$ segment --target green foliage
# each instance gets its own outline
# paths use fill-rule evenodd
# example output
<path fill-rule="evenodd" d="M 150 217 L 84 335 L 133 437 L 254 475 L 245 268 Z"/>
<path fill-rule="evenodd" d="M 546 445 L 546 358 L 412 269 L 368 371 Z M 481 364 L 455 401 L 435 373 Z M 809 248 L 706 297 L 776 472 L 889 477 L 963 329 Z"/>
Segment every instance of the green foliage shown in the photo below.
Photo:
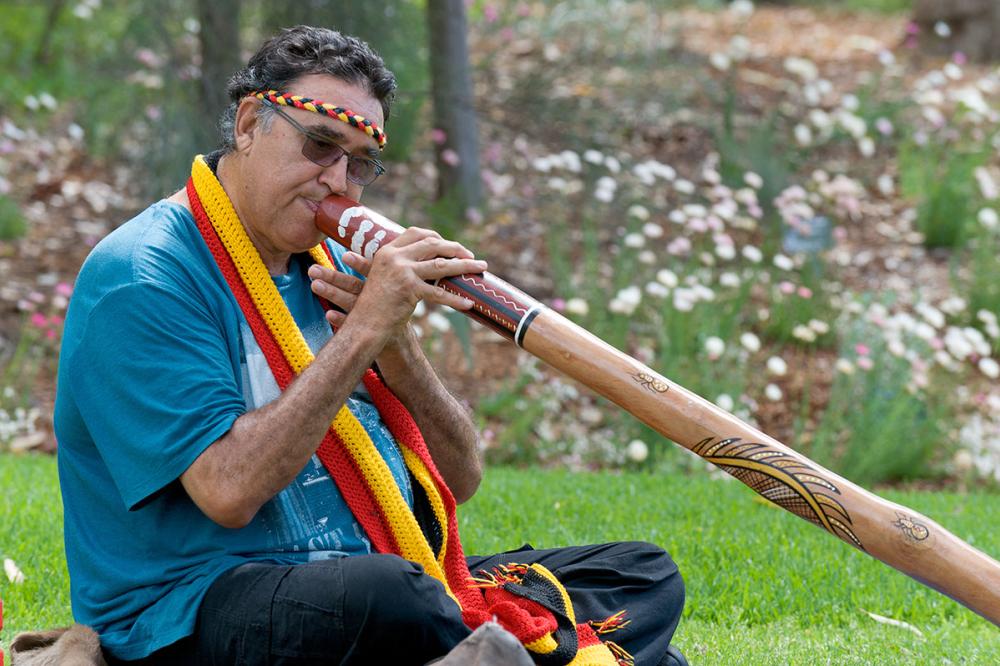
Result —
<path fill-rule="evenodd" d="M 84 128 L 92 157 L 125 159 L 137 172 L 145 197 L 161 196 L 182 186 L 194 154 L 212 151 L 218 145 L 217 118 L 203 109 L 197 63 L 200 53 L 194 0 L 161 0 L 153 11 L 144 3 L 127 0 L 107 0 L 88 19 L 76 16 L 71 3 L 64 4 L 50 25 L 49 3 L 5 3 L 0 28 L 0 89 L 53 94 L 61 109 L 71 108 L 74 120 Z M 420 129 L 421 109 L 429 84 L 426 62 L 426 33 L 421 4 L 413 0 L 397 1 L 354 6 L 326 3 L 300 16 L 299 22 L 332 25 L 369 41 L 396 73 L 401 88 L 387 130 L 391 137 L 386 159 L 404 159 Z M 268 23 L 267 0 L 248 6 L 247 21 L 259 20 L 259 26 L 243 25 L 244 43 L 253 49 L 281 23 Z M 33 112 L 21 106 L 21 98 L 12 98 L 13 107 L 0 106 L 0 110 L 20 123 L 30 117 L 33 125 L 43 124 L 49 118 L 45 109 Z M 395 27 L 385 31 L 388 21 Z"/>
<path fill-rule="evenodd" d="M 652 327 L 655 332 L 657 356 L 654 366 L 658 372 L 698 394 L 712 399 L 722 393 L 737 396 L 743 393 L 746 383 L 746 372 L 740 371 L 745 365 L 737 361 L 740 334 L 747 330 L 745 313 L 752 285 L 752 280 L 744 280 L 740 287 L 730 290 L 718 290 L 712 304 L 699 304 L 689 311 L 679 311 L 670 300 L 664 300 Z M 723 340 L 733 363 L 709 361 L 706 357 L 705 342 L 712 335 Z"/>
<path fill-rule="evenodd" d="M 27 224 L 17 204 L 8 197 L 0 195 L 0 241 L 7 241 L 14 240 L 23 236 L 27 229 Z"/>
<path fill-rule="evenodd" d="M 527 400 L 522 395 L 523 389 L 532 380 L 528 374 L 521 374 L 504 390 L 498 391 L 495 395 L 482 399 L 477 408 L 477 417 L 483 419 L 496 418 L 503 419 L 504 425 L 489 455 L 490 462 L 502 464 L 532 465 L 539 461 L 539 442 L 533 431 L 535 427 L 547 408 L 545 402 L 537 400 Z"/>
<path fill-rule="evenodd" d="M 191 0 L 162 0 L 153 12 L 142 3 L 121 0 L 103 3 L 90 18 L 81 18 L 71 11 L 73 5 L 62 3 L 15 3 L 0 22 L 0 88 L 34 94 L 50 92 L 62 108 L 72 109 L 74 121 L 84 128 L 90 154 L 97 158 L 123 158 L 137 169 L 148 196 L 158 196 L 181 185 L 194 153 L 212 149 L 203 142 L 216 121 L 199 110 L 194 64 L 197 54 L 197 40 L 188 21 L 194 12 Z M 48 118 L 42 111 L 31 112 L 19 106 L 9 110 L 14 119 L 41 126 Z M 63 5 L 50 26 L 49 6 Z"/>
<path fill-rule="evenodd" d="M 986 163 L 990 153 L 988 142 L 949 142 L 935 136 L 925 139 L 923 145 L 913 140 L 904 142 L 899 148 L 899 168 L 902 193 L 918 202 L 917 228 L 924 236 L 924 244 L 929 248 L 958 248 L 966 241 L 966 228 L 974 217 L 978 195 L 973 174 L 976 168 Z"/>
<path fill-rule="evenodd" d="M 810 322 L 817 321 L 825 323 L 833 321 L 836 314 L 824 285 L 825 266 L 817 259 L 812 259 L 806 265 L 804 269 L 799 275 L 800 282 L 796 284 L 781 274 L 774 277 L 781 278 L 779 282 L 771 287 L 773 296 L 769 304 L 769 314 L 763 325 L 764 336 L 776 342 L 823 347 L 830 347 L 836 345 L 836 337 L 831 330 L 818 333 L 809 327 Z M 807 328 L 815 338 L 804 338 L 796 335 L 796 330 Z"/>
<path fill-rule="evenodd" d="M 841 9 L 856 12 L 872 12 L 886 14 L 902 14 L 911 12 L 914 0 L 791 0 L 791 2 L 775 0 L 772 4 L 794 4 L 812 7 L 820 7 Z M 767 0 L 760 4 L 768 4 Z"/>
<path fill-rule="evenodd" d="M 743 185 L 744 173 L 754 172 L 763 178 L 763 186 L 759 193 L 759 199 L 768 213 L 768 242 L 774 246 L 779 239 L 782 227 L 773 213 L 773 201 L 790 183 L 792 173 L 795 167 L 793 153 L 785 146 L 789 145 L 778 134 L 777 127 L 778 119 L 775 115 L 748 128 L 737 129 L 735 120 L 737 92 L 735 85 L 735 71 L 727 77 L 721 129 L 717 134 L 716 139 L 720 157 L 719 171 L 727 185 L 738 188 Z"/>
<path fill-rule="evenodd" d="M 994 318 L 1000 318 L 1000 239 L 1000 229 L 992 228 L 978 227 L 971 237 L 967 251 L 961 258 L 962 265 L 955 272 L 959 277 L 953 279 L 957 293 L 962 294 L 968 305 L 967 311 L 970 316 L 968 323 L 986 329 L 987 339 L 991 339 L 986 319 L 989 315 L 980 314 L 983 310 L 992 314 Z M 992 338 L 992 343 L 995 350 L 1000 351 L 1000 338 Z"/>
<path fill-rule="evenodd" d="M 845 358 L 857 357 L 857 366 L 850 374 L 838 373 L 831 390 L 831 395 L 808 452 L 811 458 L 855 482 L 862 484 L 930 476 L 932 459 L 949 455 L 946 425 L 951 417 L 943 397 L 927 395 L 915 387 L 909 361 L 890 354 L 882 337 L 870 324 L 858 323 L 845 338 L 841 356 Z M 859 346 L 867 348 L 867 353 L 858 353 Z M 863 368 L 870 362 L 871 369 Z"/>

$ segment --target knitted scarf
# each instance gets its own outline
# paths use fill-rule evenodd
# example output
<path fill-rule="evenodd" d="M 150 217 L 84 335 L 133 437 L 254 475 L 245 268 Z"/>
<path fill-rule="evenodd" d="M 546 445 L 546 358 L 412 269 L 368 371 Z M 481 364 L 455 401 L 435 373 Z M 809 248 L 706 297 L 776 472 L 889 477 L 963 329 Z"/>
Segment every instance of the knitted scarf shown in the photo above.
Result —
<path fill-rule="evenodd" d="M 344 405 L 335 416 L 316 452 L 377 552 L 392 553 L 422 565 L 426 573 L 437 579 L 461 609 L 464 622 L 472 629 L 494 618 L 523 643 L 538 665 L 615 666 L 633 663 L 628 653 L 611 641 L 601 641 L 597 636 L 625 626 L 623 611 L 601 622 L 577 622 L 568 594 L 553 574 L 541 565 L 507 564 L 474 578 L 470 575 L 458 535 L 455 500 L 436 467 L 412 415 L 370 368 L 361 378 L 384 422 L 400 446 L 406 467 L 414 481 L 414 510 L 409 507 L 385 462 L 362 425 Z M 194 162 L 186 192 L 199 230 L 242 311 L 281 391 L 286 389 L 291 382 L 314 358 L 223 188 L 201 155 Z M 328 247 L 323 243 L 309 250 L 310 259 L 328 268 L 334 268 Z"/>

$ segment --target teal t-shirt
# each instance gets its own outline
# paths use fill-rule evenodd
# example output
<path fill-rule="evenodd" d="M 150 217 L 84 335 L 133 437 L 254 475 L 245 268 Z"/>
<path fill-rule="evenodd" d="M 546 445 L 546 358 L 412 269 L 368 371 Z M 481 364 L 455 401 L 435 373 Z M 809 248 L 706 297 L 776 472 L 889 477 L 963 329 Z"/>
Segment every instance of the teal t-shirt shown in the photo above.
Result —
<path fill-rule="evenodd" d="M 370 543 L 316 455 L 293 482 L 263 506 L 249 525 L 241 529 L 225 529 L 202 514 L 179 483 L 179 477 L 206 448 L 225 434 L 240 415 L 274 400 L 280 392 L 244 317 L 186 208 L 161 200 L 119 228 L 97 245 L 80 271 L 66 320 L 59 369 L 55 416 L 59 471 L 65 518 L 64 530 L 74 618 L 98 631 L 105 647 L 117 658 L 135 660 L 193 633 L 199 603 L 208 587 L 222 572 L 252 559 L 294 563 L 371 552 Z M 332 335 L 321 306 L 309 290 L 308 257 L 294 256 L 287 274 L 272 278 L 315 354 Z M 399 449 L 361 384 L 348 399 L 348 407 L 369 433 L 411 507 L 413 490 Z M 340 260 L 342 248 L 329 244 L 339 270 L 351 271 Z"/>

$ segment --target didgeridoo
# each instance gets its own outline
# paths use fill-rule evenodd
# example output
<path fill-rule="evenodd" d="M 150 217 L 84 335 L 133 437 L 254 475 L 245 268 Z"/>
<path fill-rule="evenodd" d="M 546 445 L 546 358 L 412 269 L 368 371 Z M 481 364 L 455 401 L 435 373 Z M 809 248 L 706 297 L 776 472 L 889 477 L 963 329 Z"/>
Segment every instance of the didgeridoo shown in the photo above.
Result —
<path fill-rule="evenodd" d="M 835 474 L 616 349 L 498 277 L 487 272 L 441 280 L 438 286 L 474 301 L 467 314 L 555 368 L 601 394 L 661 434 L 728 472 L 771 502 L 820 527 L 844 541 L 951 598 L 1000 627 L 1000 563 L 908 507 L 890 502 Z M 404 231 L 401 226 L 348 198 L 336 195 L 324 199 L 316 215 L 316 226 L 336 242 L 368 258 Z"/>

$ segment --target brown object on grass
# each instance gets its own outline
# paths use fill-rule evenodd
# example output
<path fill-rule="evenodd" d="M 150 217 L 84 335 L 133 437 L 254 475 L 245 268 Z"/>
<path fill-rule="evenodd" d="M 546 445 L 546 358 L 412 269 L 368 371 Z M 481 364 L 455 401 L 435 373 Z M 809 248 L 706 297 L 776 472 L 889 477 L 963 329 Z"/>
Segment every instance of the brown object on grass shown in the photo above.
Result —
<path fill-rule="evenodd" d="M 628 411 L 639 420 L 740 480 L 769 501 L 822 528 L 842 540 L 953 599 L 1000 627 L 1000 564 L 919 513 L 879 497 L 828 470 L 614 348 L 489 272 L 440 280 L 438 286 L 472 300 L 475 305 L 466 314 Z M 397 224 L 345 196 L 333 195 L 323 201 L 316 215 L 317 227 L 335 241 L 369 258 L 404 230 Z"/>
<path fill-rule="evenodd" d="M 11 654 L 11 666 L 108 666 L 103 656 L 98 635 L 89 627 L 79 624 L 75 624 L 70 627 L 40 632 L 22 632 L 15 637 L 10 646 Z"/>

